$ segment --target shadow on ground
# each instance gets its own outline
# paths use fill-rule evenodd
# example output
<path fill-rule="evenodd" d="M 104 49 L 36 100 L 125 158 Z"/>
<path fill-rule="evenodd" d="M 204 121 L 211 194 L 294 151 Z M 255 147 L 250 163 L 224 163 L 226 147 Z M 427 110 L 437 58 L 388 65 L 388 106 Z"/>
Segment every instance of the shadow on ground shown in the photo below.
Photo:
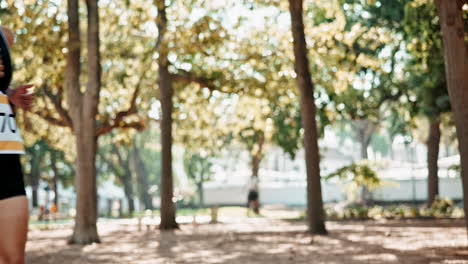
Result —
<path fill-rule="evenodd" d="M 468 263 L 468 250 L 466 246 L 466 232 L 461 221 L 453 220 L 409 221 L 365 222 L 328 222 L 327 227 L 331 233 L 327 236 L 311 236 L 306 233 L 305 223 L 262 219 L 252 219 L 245 222 L 195 226 L 191 225 L 184 225 L 181 230 L 173 232 L 145 231 L 138 232 L 135 226 L 118 224 L 118 222 L 101 223 L 99 227 L 103 243 L 85 246 L 68 246 L 65 242 L 71 231 L 67 230 L 31 231 L 27 252 L 27 263 L 42 264 L 49 263 L 53 264 L 122 263 L 152 264 L 191 263 L 236 263 L 245 264 L 268 263 L 406 263 Z"/>

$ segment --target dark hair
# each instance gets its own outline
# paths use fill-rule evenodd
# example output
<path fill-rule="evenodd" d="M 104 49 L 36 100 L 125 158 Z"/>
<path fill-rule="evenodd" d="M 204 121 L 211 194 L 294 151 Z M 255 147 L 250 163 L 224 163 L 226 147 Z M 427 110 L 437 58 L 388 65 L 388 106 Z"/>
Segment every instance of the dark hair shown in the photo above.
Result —
<path fill-rule="evenodd" d="M 11 59 L 7 40 L 3 31 L 4 30 L 0 30 L 0 57 L 4 66 L 4 76 L 0 78 L 0 90 L 1 92 L 5 92 L 8 88 L 12 79 L 13 68 Z"/>

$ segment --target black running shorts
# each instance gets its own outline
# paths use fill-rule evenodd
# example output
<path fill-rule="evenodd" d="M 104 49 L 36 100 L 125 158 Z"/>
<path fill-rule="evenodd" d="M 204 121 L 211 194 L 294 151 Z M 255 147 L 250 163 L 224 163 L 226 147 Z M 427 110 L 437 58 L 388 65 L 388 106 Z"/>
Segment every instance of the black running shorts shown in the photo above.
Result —
<path fill-rule="evenodd" d="M 0 154 L 0 200 L 1 200 L 17 196 L 21 196 L 26 195 L 24 183 L 23 179 L 23 175 L 20 160 L 20 154 Z"/>

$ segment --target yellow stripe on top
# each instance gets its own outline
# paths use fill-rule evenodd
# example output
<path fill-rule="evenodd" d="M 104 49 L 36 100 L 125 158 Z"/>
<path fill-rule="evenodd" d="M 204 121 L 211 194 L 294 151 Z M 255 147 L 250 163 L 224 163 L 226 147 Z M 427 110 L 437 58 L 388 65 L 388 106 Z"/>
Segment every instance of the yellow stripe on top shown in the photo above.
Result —
<path fill-rule="evenodd" d="M 0 141 L 0 151 L 6 150 L 19 151 L 24 151 L 24 146 L 22 142 L 16 141 Z"/>
<path fill-rule="evenodd" d="M 9 101 L 7 96 L 3 95 L 0 94 L 0 104 L 9 104 Z"/>

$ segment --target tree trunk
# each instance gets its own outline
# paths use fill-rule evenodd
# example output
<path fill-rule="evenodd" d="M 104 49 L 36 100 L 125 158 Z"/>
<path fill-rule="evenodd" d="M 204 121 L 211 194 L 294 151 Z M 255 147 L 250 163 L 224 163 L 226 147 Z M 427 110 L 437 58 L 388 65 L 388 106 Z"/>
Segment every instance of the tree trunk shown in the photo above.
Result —
<path fill-rule="evenodd" d="M 134 191 L 132 177 L 131 165 L 132 157 L 130 149 L 125 156 L 121 154 L 119 149 L 115 144 L 111 144 L 111 151 L 117 155 L 118 161 L 118 165 L 114 164 L 111 160 L 107 161 L 108 164 L 114 172 L 115 174 L 120 180 L 123 186 L 125 195 L 128 203 L 128 213 L 133 214 L 135 210 L 134 201 Z M 123 167 L 123 173 L 119 169 L 120 165 Z M 105 159 L 105 157 L 102 158 Z M 136 165 L 135 168 L 136 171 Z"/>
<path fill-rule="evenodd" d="M 254 153 L 253 154 L 251 158 L 251 163 L 252 175 L 250 176 L 258 178 L 259 174 L 260 164 L 263 158 L 263 139 L 257 142 L 258 150 Z"/>
<path fill-rule="evenodd" d="M 276 171 L 280 171 L 280 155 L 278 152 L 275 156 L 274 169 Z"/>
<path fill-rule="evenodd" d="M 119 206 L 118 210 L 118 214 L 119 218 L 122 218 L 123 216 L 123 201 L 124 200 L 120 199 L 118 201 L 118 206 Z"/>
<path fill-rule="evenodd" d="M 199 198 L 199 208 L 204 208 L 205 204 L 204 206 L 204 196 L 203 181 L 201 181 L 197 183 L 197 186 Z"/>
<path fill-rule="evenodd" d="M 124 192 L 127 199 L 128 205 L 128 212 L 131 214 L 133 214 L 135 210 L 134 202 L 134 198 L 133 186 L 132 181 L 131 174 L 127 174 L 132 172 L 126 169 L 125 171 L 126 175 L 123 178 Z"/>
<path fill-rule="evenodd" d="M 174 93 L 172 83 L 171 77 L 168 66 L 167 49 L 167 44 L 164 37 L 167 29 L 167 21 L 165 1 L 163 0 L 158 0 L 156 3 L 158 10 L 157 24 L 159 33 L 158 42 L 158 46 L 159 56 L 158 60 L 159 70 L 159 79 L 160 99 L 162 111 L 161 124 L 161 157 L 161 220 L 160 229 L 165 230 L 169 230 L 178 228 L 178 224 L 176 222 L 176 214 L 175 205 L 173 199 L 173 184 L 172 161 L 172 131 L 173 93 Z"/>
<path fill-rule="evenodd" d="M 113 200 L 111 199 L 107 199 L 107 217 L 112 217 L 113 204 Z"/>
<path fill-rule="evenodd" d="M 369 144 L 367 140 L 366 141 L 365 139 L 360 141 L 361 149 L 360 147 L 361 151 L 361 156 L 360 154 L 361 159 L 366 160 L 368 159 L 368 148 Z"/>
<path fill-rule="evenodd" d="M 367 160 L 369 155 L 368 154 L 368 147 L 371 141 L 372 137 L 373 134 L 377 126 L 368 119 L 361 119 L 363 120 L 359 120 L 353 121 L 355 125 L 353 125 L 356 132 L 357 137 L 360 144 L 360 149 L 361 153 L 360 158 L 363 159 Z"/>
<path fill-rule="evenodd" d="M 361 153 L 360 156 L 361 160 L 369 160 L 368 149 L 369 145 L 376 127 L 377 126 L 368 119 L 363 119 L 361 120 L 356 120 L 354 124 L 354 128 L 356 132 L 357 137 L 360 144 L 360 149 Z M 360 189 L 361 193 L 359 202 L 365 205 L 370 205 L 372 202 L 372 193 L 364 184 Z"/>
<path fill-rule="evenodd" d="M 162 144 L 161 173 L 161 229 L 173 229 L 178 227 L 178 226 L 175 220 L 175 206 L 173 200 L 173 185 L 172 162 L 172 118 L 173 104 L 172 99 L 173 89 L 167 65 L 164 65 L 160 58 L 159 69 L 159 84 L 161 96 L 162 115 L 161 124 L 161 146 Z"/>
<path fill-rule="evenodd" d="M 120 153 L 118 153 L 122 166 L 124 166 L 124 171 L 125 175 L 123 175 L 122 179 L 122 183 L 124 187 L 124 192 L 127 199 L 128 205 L 128 211 L 131 216 L 134 212 L 135 210 L 134 199 L 134 187 L 132 179 L 132 173 L 130 168 L 131 156 L 130 154 L 127 155 L 127 159 L 125 161 L 121 158 Z"/>
<path fill-rule="evenodd" d="M 254 155 L 252 158 L 251 164 L 252 168 L 252 177 L 254 177 L 258 178 L 259 172 L 259 168 L 261 160 L 258 156 Z"/>
<path fill-rule="evenodd" d="M 428 177 L 428 191 L 427 206 L 430 207 L 433 203 L 435 199 L 439 194 L 438 171 L 438 165 L 439 147 L 441 134 L 440 127 L 440 120 L 437 116 L 437 118 L 431 118 L 430 123 L 430 129 L 428 138 L 427 143 L 427 148 L 428 150 L 427 155 Z"/>
<path fill-rule="evenodd" d="M 99 43 L 99 17 L 97 0 L 86 0 L 88 13 L 87 30 L 87 36 L 88 80 L 86 91 L 83 95 L 80 90 L 79 80 L 80 56 L 80 41 L 78 7 L 78 0 L 68 0 L 69 34 L 67 69 L 66 75 L 69 107 L 72 114 L 73 128 L 76 139 L 77 151 L 76 168 L 77 166 L 76 185 L 77 200 L 76 211 L 75 224 L 72 236 L 68 243 L 85 244 L 91 244 L 100 241 L 97 231 L 97 197 L 96 168 L 95 164 L 97 147 L 96 124 L 96 118 L 98 107 L 101 78 Z"/>
<path fill-rule="evenodd" d="M 33 157 L 32 160 L 32 164 L 30 176 L 31 178 L 32 198 L 32 202 L 33 208 L 37 208 L 39 205 L 38 193 L 40 178 L 40 157 Z"/>
<path fill-rule="evenodd" d="M 68 51 L 65 78 L 67 97 L 67 101 L 69 105 L 71 118 L 75 127 L 75 122 L 79 121 L 82 109 L 82 94 L 80 90 L 80 70 L 81 44 L 79 22 L 79 0 L 67 0 L 68 31 L 68 40 L 67 47 Z"/>
<path fill-rule="evenodd" d="M 51 150 L 51 168 L 53 172 L 53 177 L 52 182 L 54 193 L 54 203 L 57 208 L 58 208 L 59 200 L 58 181 L 59 173 L 57 166 L 57 158 L 56 156 L 57 154 L 55 150 Z"/>
<path fill-rule="evenodd" d="M 135 206 L 134 202 L 132 186 L 131 182 L 127 182 L 129 183 L 124 184 L 124 191 L 127 199 L 128 205 L 128 212 L 131 214 L 133 214 L 135 210 Z"/>
<path fill-rule="evenodd" d="M 263 133 L 261 133 L 257 139 L 257 141 L 255 145 L 257 148 L 255 149 L 251 149 L 250 151 L 255 153 L 252 153 L 251 161 L 251 165 L 252 173 L 251 177 L 254 178 L 258 179 L 259 174 L 260 164 L 264 156 L 263 152 L 263 148 L 265 139 Z"/>
<path fill-rule="evenodd" d="M 40 149 L 37 153 L 36 151 L 32 157 L 31 156 L 30 165 L 31 167 L 29 175 L 29 185 L 31 186 L 32 192 L 32 204 L 33 208 L 38 208 L 39 204 L 38 195 L 38 191 L 40 179 L 40 167 L 41 159 L 43 154 L 41 148 Z"/>
<path fill-rule="evenodd" d="M 468 54 L 465 39 L 464 21 L 462 9 L 463 1 L 436 0 L 437 9 L 440 17 L 444 51 L 446 76 L 448 89 L 457 132 L 459 150 L 461 162 L 461 172 L 464 197 L 468 196 L 468 105 L 466 101 L 468 97 Z M 468 202 L 464 201 L 464 207 L 465 215 L 468 216 Z M 468 217 L 465 217 L 467 229 L 468 231 Z"/>
<path fill-rule="evenodd" d="M 81 129 L 79 129 L 79 134 L 75 133 L 77 144 L 77 157 L 76 164 L 77 168 L 76 183 L 76 194 L 77 198 L 75 224 L 73 235 L 69 242 L 79 244 L 89 244 L 97 242 L 100 242 L 97 230 L 96 221 L 97 223 L 97 198 L 96 175 L 95 161 L 97 142 L 93 129 L 94 120 L 82 122 Z"/>
<path fill-rule="evenodd" d="M 38 187 L 37 185 L 35 186 L 31 186 L 32 188 L 32 204 L 33 208 L 38 208 L 39 205 L 38 200 Z"/>
<path fill-rule="evenodd" d="M 145 209 L 153 210 L 152 198 L 150 194 L 149 193 L 149 188 L 150 184 L 148 178 L 148 174 L 141 158 L 139 150 L 135 141 L 134 145 L 133 154 L 134 164 L 135 170 L 137 174 L 139 192 L 140 196 L 140 200 L 143 202 Z"/>
<path fill-rule="evenodd" d="M 307 56 L 307 50 L 304 31 L 303 18 L 303 0 L 289 0 L 292 26 L 292 30 L 295 61 L 295 70 L 297 74 L 296 80 L 300 92 L 301 100 L 301 105 L 302 121 L 304 129 L 304 143 L 306 160 L 307 176 L 307 199 L 308 203 L 307 207 L 309 231 L 314 234 L 327 234 L 324 222 L 324 214 L 321 187 L 321 182 L 319 162 L 318 134 L 316 120 L 316 109 L 314 97 L 314 87 L 309 70 L 309 64 Z"/>
<path fill-rule="evenodd" d="M 393 160 L 395 159 L 394 154 L 394 152 L 393 141 L 394 143 L 393 139 L 391 139 L 390 144 L 390 159 Z"/>

